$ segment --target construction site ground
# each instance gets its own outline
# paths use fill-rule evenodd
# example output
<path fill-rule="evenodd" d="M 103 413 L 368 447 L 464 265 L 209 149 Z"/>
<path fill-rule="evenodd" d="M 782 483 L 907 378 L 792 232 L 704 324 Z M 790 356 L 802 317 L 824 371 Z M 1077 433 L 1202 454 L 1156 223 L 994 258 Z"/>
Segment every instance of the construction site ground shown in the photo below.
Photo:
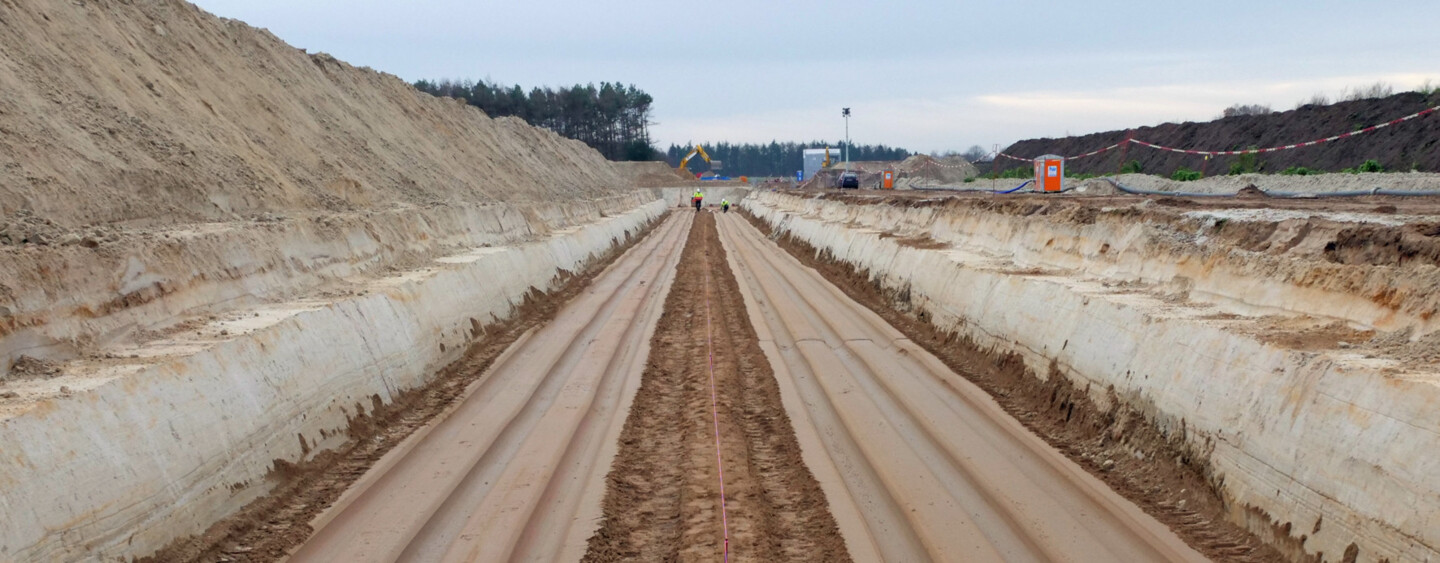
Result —
<path fill-rule="evenodd" d="M 1432 550 L 1436 499 L 1428 492 L 1433 456 L 1407 454 L 1409 439 L 1428 444 L 1437 436 L 1433 405 L 1440 366 L 1435 316 L 1440 284 L 1440 205 L 1433 197 L 1273 198 L 1251 188 L 1234 197 L 958 193 L 950 191 L 786 190 L 757 193 L 743 207 L 794 253 L 963 373 L 973 364 L 973 378 L 1025 424 L 1171 527 L 1216 559 L 1424 560 Z M 1185 526 L 1223 522 L 1227 523 L 1191 536 Z M 1377 515 L 1404 505 L 1409 519 Z"/>
<path fill-rule="evenodd" d="M 1440 173 L 1231 174 L 1215 159 L 1196 182 L 1138 173 L 1069 181 L 1065 194 L 1001 193 L 1025 180 L 978 178 L 1004 166 L 917 155 L 900 162 L 849 162 L 867 189 L 892 172 L 897 190 L 769 189 L 793 182 L 701 181 L 664 163 L 612 163 L 579 140 L 418 90 L 401 78 L 293 47 L 266 30 L 210 14 L 184 0 L 109 2 L 14 0 L 0 3 L 0 236 L 0 561 L 1101 561 L 1440 562 L 1440 286 L 1440 197 L 1277 198 L 1266 193 L 1440 191 Z M 1234 128 L 1266 121 L 1277 140 L 1314 138 L 1368 124 L 1424 100 L 1405 98 L 1219 122 L 1201 142 L 1231 146 Z M 1326 170 L 1357 166 L 1378 148 L 1388 170 L 1426 170 L 1433 117 L 1327 144 Z M 1140 156 L 1120 149 L 1077 164 L 1104 173 Z M 1063 141 L 1075 153 L 1113 145 L 1115 133 Z M 1153 173 L 1197 159 L 1177 153 L 1145 164 Z M 1305 148 L 1236 169 L 1273 171 Z M 808 186 L 832 186 L 844 163 L 810 178 Z M 689 208 L 695 190 L 732 210 Z"/>
<path fill-rule="evenodd" d="M 1204 502 L 1204 484 L 1171 467 L 1122 464 L 1123 470 L 1103 473 L 1085 445 L 1096 436 L 1054 419 L 1057 406 L 1040 398 L 1055 389 L 1025 391 L 1012 362 L 955 343 L 889 309 L 873 289 L 786 239 L 779 246 L 740 214 L 674 212 L 613 264 L 574 278 L 478 345 L 434 383 L 357 424 L 350 447 L 271 476 L 281 482 L 272 494 L 199 537 L 175 544 L 153 560 L 266 561 L 279 559 L 387 561 L 415 557 L 430 560 L 715 560 L 728 547 L 733 560 L 1203 560 L 1278 561 L 1251 535 L 1223 523 Z M 722 517 L 717 442 L 724 469 L 725 512 Z"/>
<path fill-rule="evenodd" d="M 1367 196 L 1338 198 L 1275 198 L 1252 191 L 1232 197 L 1048 194 L 996 194 L 913 190 L 798 190 L 787 192 L 801 197 L 883 209 L 930 209 L 939 217 L 1003 216 L 1043 224 L 1107 230 L 1107 225 L 1143 227 L 1144 233 L 1143 253 L 1162 253 L 1179 262 L 1199 262 L 1207 272 L 1218 265 L 1272 278 L 1299 289 L 1317 289 L 1382 310 L 1376 318 L 1351 317 L 1303 308 L 1309 303 L 1285 304 L 1290 310 L 1263 310 L 1249 314 L 1213 313 L 1233 330 L 1246 331 L 1266 342 L 1298 350 L 1344 350 L 1393 361 L 1388 372 L 1429 380 L 1436 367 L 1438 338 L 1429 325 L 1440 308 L 1440 197 Z M 1189 280 L 1148 282 L 1108 271 L 1093 258 L 1073 274 L 1119 288 L 1148 293 L 1176 306 L 1212 307 L 1216 298 L 1190 296 Z M 943 249 L 953 247 L 954 241 L 937 241 L 928 234 L 897 228 L 880 232 L 910 247 Z M 1064 268 L 1037 266 L 987 249 L 978 251 L 1015 269 L 1041 275 L 1068 275 Z M 1020 246 L 1040 247 L 1034 240 Z M 1108 242 L 1096 254 L 1111 250 Z M 1335 313 L 1344 306 L 1332 304 Z"/>

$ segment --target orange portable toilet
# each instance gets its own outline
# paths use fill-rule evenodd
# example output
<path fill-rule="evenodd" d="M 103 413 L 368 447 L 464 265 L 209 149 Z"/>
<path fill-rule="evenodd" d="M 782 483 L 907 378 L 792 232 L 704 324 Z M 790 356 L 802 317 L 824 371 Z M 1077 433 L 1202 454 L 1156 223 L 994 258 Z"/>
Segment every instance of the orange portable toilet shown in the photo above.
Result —
<path fill-rule="evenodd" d="M 1034 161 L 1034 190 L 1045 192 L 1060 192 L 1062 188 L 1062 182 L 1064 174 L 1064 158 L 1058 155 L 1048 154 L 1037 157 Z"/>
<path fill-rule="evenodd" d="M 882 185 L 883 189 L 894 189 L 894 172 L 891 170 L 885 170 L 882 174 Z"/>

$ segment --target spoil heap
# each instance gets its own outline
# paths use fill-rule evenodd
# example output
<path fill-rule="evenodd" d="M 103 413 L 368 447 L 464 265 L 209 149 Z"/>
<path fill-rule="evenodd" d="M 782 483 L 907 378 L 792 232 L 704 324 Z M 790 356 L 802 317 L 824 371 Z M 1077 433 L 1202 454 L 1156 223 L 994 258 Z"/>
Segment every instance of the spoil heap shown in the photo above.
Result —
<path fill-rule="evenodd" d="M 914 155 L 902 161 L 859 161 L 850 163 L 849 169 L 859 175 L 860 186 L 864 188 L 877 188 L 881 186 L 883 172 L 887 170 L 895 172 L 895 189 L 906 189 L 959 185 L 967 179 L 979 176 L 979 171 L 973 164 L 958 156 L 943 157 L 938 159 L 927 155 Z M 843 162 L 819 172 L 802 186 L 808 188 L 837 188 L 839 176 L 845 169 Z"/>
<path fill-rule="evenodd" d="M 669 187 L 696 184 L 698 180 L 688 174 L 671 167 L 667 163 L 658 161 L 649 161 L 645 162 L 614 162 L 610 164 L 619 176 L 633 186 L 650 188 L 661 187 Z"/>
<path fill-rule="evenodd" d="M 0 217 L 25 210 L 65 226 L 125 222 L 151 224 L 232 220 L 262 213 L 334 212 L 368 209 L 389 205 L 470 202 L 540 202 L 562 197 L 587 199 L 609 195 L 622 183 L 599 154 L 583 145 L 512 118 L 488 119 L 480 110 L 418 92 L 395 76 L 352 66 L 325 54 L 308 54 L 242 22 L 218 18 L 180 0 L 137 3 L 20 1 L 0 5 L 0 47 L 7 55 L 0 79 Z"/>

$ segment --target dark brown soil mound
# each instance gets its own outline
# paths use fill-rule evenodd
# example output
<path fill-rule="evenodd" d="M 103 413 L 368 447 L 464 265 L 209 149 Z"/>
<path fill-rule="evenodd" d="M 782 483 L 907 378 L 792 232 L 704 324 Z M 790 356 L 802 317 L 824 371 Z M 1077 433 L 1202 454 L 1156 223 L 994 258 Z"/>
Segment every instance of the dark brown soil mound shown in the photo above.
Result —
<path fill-rule="evenodd" d="M 1295 110 L 1261 116 L 1236 116 L 1203 123 L 1172 123 L 1056 139 L 1021 140 L 1003 151 L 1021 158 L 1047 154 L 1076 155 L 1119 143 L 1133 131 L 1133 138 L 1176 148 L 1214 151 L 1281 146 L 1334 136 L 1400 118 L 1440 104 L 1440 94 L 1428 96 L 1412 92 L 1381 98 L 1339 103 L 1326 106 L 1307 105 Z M 1440 115 L 1431 115 L 1343 140 L 1254 156 L 1258 172 L 1273 173 L 1295 166 L 1334 172 L 1359 165 L 1372 158 L 1391 171 L 1418 169 L 1427 172 L 1440 171 Z M 1131 144 L 1127 150 L 1116 149 L 1093 157 L 1067 162 L 1068 172 L 1093 174 L 1118 172 L 1124 161 L 1139 160 L 1144 172 L 1168 176 L 1181 166 L 1195 170 L 1205 169 L 1210 175 L 1227 173 L 1240 156 L 1215 157 L 1207 162 L 1200 156 L 1158 150 Z M 1001 170 L 1029 164 L 1002 160 Z"/>

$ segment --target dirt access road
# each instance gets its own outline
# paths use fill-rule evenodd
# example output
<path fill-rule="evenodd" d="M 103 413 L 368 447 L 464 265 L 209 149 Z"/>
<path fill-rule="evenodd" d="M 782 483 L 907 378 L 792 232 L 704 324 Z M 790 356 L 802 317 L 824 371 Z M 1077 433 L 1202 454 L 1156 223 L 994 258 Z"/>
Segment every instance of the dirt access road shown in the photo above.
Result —
<path fill-rule="evenodd" d="M 658 320 L 692 219 L 691 213 L 671 213 L 653 233 L 599 276 L 585 293 L 564 308 L 553 321 L 518 340 L 453 408 L 386 455 L 315 523 L 316 533 L 291 557 L 291 561 L 443 561 L 578 560 L 584 552 L 604 493 L 605 464 L 612 458 L 625 417 L 648 356 L 648 338 Z"/>
<path fill-rule="evenodd" d="M 875 315 L 780 249 L 736 214 L 721 215 L 720 236 L 763 348 L 772 363 L 787 410 L 804 453 L 803 458 L 820 483 L 852 556 L 858 561 L 1205 561 L 1204 557 L 1184 544 L 1175 534 L 1056 451 L 1003 412 L 995 401 Z"/>

